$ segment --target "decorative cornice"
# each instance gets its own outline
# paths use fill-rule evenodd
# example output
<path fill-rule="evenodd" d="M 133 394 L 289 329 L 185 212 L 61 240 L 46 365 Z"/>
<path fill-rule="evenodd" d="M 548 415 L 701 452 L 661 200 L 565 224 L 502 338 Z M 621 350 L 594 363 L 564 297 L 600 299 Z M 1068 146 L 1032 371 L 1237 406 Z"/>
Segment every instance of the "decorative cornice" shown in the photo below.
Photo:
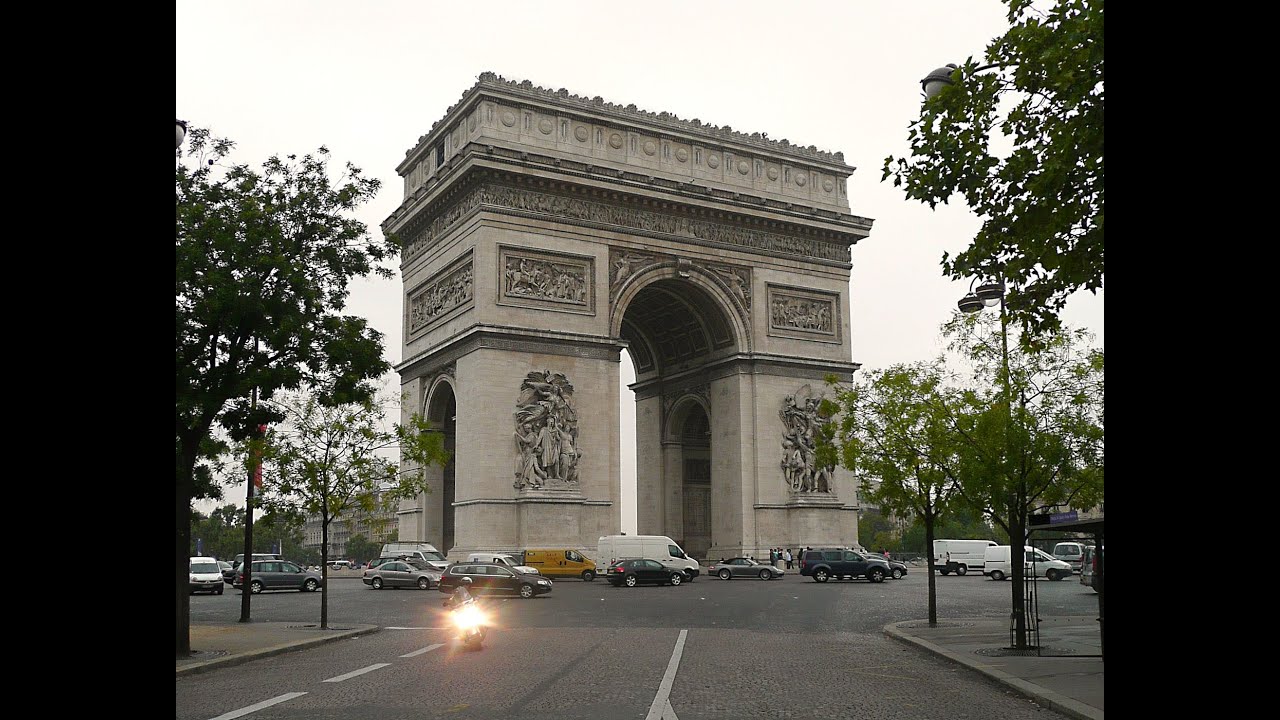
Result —
<path fill-rule="evenodd" d="M 851 174 L 855 168 L 845 165 L 843 152 L 827 152 L 812 145 L 804 146 L 793 144 L 786 139 L 770 140 L 765 133 L 755 132 L 750 134 L 733 130 L 730 126 L 718 126 L 708 123 L 702 123 L 700 119 L 684 120 L 669 112 L 654 113 L 639 109 L 634 103 L 625 106 L 605 101 L 600 95 L 590 98 L 573 94 L 563 88 L 555 90 L 538 86 L 527 80 L 516 82 L 487 71 L 480 74 L 476 83 L 464 92 L 458 103 L 450 106 L 443 117 L 435 122 L 428 133 L 419 137 L 417 144 L 405 152 L 406 158 L 414 156 L 431 141 L 438 128 L 442 130 L 448 127 L 455 109 L 460 109 L 484 89 L 496 90 L 519 98 L 547 102 L 592 113 L 610 116 L 626 122 L 639 122 L 720 142 L 728 141 L 776 153 L 842 166 Z"/>
<path fill-rule="evenodd" d="M 812 228 L 794 227 L 808 232 L 792 234 L 762 230 L 744 223 L 724 222 L 708 218 L 709 214 L 723 217 L 724 213 L 699 212 L 693 207 L 669 203 L 667 208 L 652 210 L 630 197 L 604 199 L 605 193 L 583 197 L 589 193 L 564 194 L 494 183 L 487 183 L 477 186 L 437 213 L 420 211 L 414 221 L 403 228 L 402 267 L 435 245 L 454 228 L 482 209 L 531 218 L 549 217 L 562 222 L 611 231 L 619 231 L 694 244 L 772 254 L 849 267 L 851 257 L 848 236 L 841 238 L 812 237 Z M 842 235 L 820 231 L 820 235 Z"/>
<path fill-rule="evenodd" d="M 442 368 L 477 350 L 487 348 L 603 360 L 620 361 L 620 351 L 625 345 L 608 338 L 571 333 L 558 333 L 505 326 L 477 325 L 468 327 L 453 337 L 444 340 L 427 351 L 403 361 L 393 368 L 404 381 L 438 372 Z"/>

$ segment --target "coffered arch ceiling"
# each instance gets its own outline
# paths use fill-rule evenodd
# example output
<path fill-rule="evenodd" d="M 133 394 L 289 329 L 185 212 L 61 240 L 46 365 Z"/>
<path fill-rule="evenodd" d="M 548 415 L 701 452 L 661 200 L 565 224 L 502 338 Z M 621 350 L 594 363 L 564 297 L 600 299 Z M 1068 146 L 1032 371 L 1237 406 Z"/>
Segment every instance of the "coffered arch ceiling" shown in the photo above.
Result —
<path fill-rule="evenodd" d="M 652 373 L 677 371 L 698 366 L 707 359 L 734 349 L 735 341 L 733 325 L 715 300 L 709 294 L 692 283 L 677 279 L 661 279 L 643 287 L 627 304 L 621 325 L 621 335 L 630 345 L 632 359 L 638 376 Z"/>

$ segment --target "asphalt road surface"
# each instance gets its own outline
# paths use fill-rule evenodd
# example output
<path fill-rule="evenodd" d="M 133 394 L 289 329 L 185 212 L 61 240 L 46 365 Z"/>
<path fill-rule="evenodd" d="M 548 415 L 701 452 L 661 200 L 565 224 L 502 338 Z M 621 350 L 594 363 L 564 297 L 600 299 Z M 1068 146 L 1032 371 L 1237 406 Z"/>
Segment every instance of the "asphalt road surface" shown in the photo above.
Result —
<path fill-rule="evenodd" d="M 459 650 L 446 629 L 441 593 L 435 591 L 370 589 L 358 580 L 332 579 L 328 594 L 330 626 L 366 622 L 384 627 L 380 632 L 177 679 L 176 716 L 179 720 L 321 718 L 433 718 L 551 720 L 794 718 L 971 718 L 985 720 L 1063 717 L 971 671 L 886 637 L 881 628 L 890 622 L 927 618 L 927 577 L 915 568 L 903 580 L 816 582 L 793 573 L 777 581 L 701 578 L 679 586 L 615 588 L 602 581 L 560 580 L 551 594 L 532 599 L 493 599 L 487 602 L 494 622 L 482 651 Z M 939 620 L 975 616 L 1008 617 L 1012 585 L 976 575 L 937 577 Z M 318 623 L 320 593 L 268 592 L 252 597 L 254 621 Z M 1097 612 L 1097 596 L 1075 578 L 1038 584 L 1039 615 L 1085 615 Z M 191 603 L 192 622 L 232 622 L 239 617 L 239 592 L 193 597 Z"/>

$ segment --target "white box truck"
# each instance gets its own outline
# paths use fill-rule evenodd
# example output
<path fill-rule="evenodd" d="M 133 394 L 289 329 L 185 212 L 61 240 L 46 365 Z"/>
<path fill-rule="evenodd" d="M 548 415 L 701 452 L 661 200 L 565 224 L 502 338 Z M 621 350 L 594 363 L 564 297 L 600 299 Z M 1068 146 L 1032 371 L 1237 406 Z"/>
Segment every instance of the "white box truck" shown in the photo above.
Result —
<path fill-rule="evenodd" d="M 667 536 L 639 535 L 612 535 L 599 537 L 596 558 L 600 562 L 634 558 L 639 558 L 656 560 L 668 568 L 683 570 L 687 578 L 692 581 L 700 572 L 700 567 L 696 561 L 690 558 L 676 542 Z M 600 573 L 607 575 L 609 565 L 600 565 Z"/>
<path fill-rule="evenodd" d="M 954 572 L 958 575 L 966 575 L 970 569 L 983 570 L 985 562 L 985 553 L 987 548 L 997 546 L 997 542 L 990 540 L 953 539 L 935 539 L 933 545 L 933 555 L 934 565 L 944 576 Z"/>

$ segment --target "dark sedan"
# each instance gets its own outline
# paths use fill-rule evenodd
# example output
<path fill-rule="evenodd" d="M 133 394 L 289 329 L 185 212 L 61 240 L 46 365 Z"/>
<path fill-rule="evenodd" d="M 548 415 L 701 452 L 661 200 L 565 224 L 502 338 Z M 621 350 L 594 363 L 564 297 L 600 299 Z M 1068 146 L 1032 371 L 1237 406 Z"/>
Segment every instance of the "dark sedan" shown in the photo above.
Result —
<path fill-rule="evenodd" d="M 615 587 L 624 585 L 631 587 L 644 583 L 680 585 L 686 578 L 683 571 L 671 569 L 654 560 L 644 559 L 629 559 L 613 562 L 608 569 L 607 576 L 608 581 Z"/>
<path fill-rule="evenodd" d="M 763 580 L 770 580 L 778 578 L 784 575 L 785 571 L 769 565 L 763 564 L 753 559 L 744 557 L 734 557 L 715 564 L 710 568 L 710 573 L 726 580 L 736 577 L 757 577 Z"/>
<path fill-rule="evenodd" d="M 314 571 L 306 570 L 294 563 L 286 561 L 256 561 L 251 564 L 249 587 L 251 593 L 257 594 L 265 590 L 294 590 L 312 592 L 319 590 L 323 581 L 321 574 Z M 243 572 L 238 572 L 233 587 L 242 588 L 245 580 Z"/>
<path fill-rule="evenodd" d="M 480 595 L 514 593 L 525 599 L 551 592 L 553 585 L 551 580 L 540 575 L 524 574 L 502 565 L 487 563 L 460 563 L 451 566 L 445 570 L 438 583 L 437 588 L 440 592 L 453 593 L 462 577 L 471 577 L 472 581 L 469 592 Z"/>
<path fill-rule="evenodd" d="M 374 589 L 408 587 L 416 587 L 422 590 L 429 590 L 440 582 L 441 572 L 428 566 L 424 567 L 415 564 L 409 561 L 391 561 L 365 571 L 362 578 L 363 583 Z"/>

